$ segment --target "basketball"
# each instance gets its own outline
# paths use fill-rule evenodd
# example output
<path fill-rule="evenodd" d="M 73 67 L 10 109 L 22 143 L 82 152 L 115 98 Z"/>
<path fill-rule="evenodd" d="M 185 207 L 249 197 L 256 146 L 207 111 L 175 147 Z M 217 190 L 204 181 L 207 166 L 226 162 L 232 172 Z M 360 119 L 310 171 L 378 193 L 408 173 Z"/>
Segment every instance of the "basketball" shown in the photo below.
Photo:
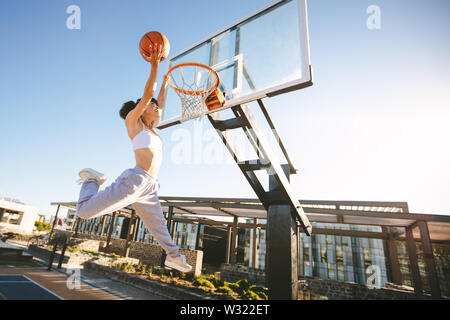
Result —
<path fill-rule="evenodd" d="M 163 51 L 164 52 L 162 57 L 161 60 L 162 62 L 167 57 L 170 51 L 170 44 L 168 40 L 165 35 L 160 32 L 156 31 L 150 31 L 143 36 L 140 41 L 139 48 L 140 52 L 143 57 L 149 57 L 150 55 L 150 50 L 149 46 L 160 45 L 162 45 Z"/>

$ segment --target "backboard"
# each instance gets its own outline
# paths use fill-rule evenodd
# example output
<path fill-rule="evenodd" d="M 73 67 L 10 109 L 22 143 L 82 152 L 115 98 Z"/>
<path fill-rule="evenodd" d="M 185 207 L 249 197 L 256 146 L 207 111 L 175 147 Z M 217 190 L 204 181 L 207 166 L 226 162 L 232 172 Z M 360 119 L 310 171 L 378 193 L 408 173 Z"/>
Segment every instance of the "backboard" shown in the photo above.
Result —
<path fill-rule="evenodd" d="M 209 112 L 214 112 L 259 99 L 285 93 L 312 85 L 312 76 L 310 62 L 307 8 L 307 0 L 277 0 L 254 13 L 234 23 L 203 40 L 169 58 L 169 68 L 180 63 L 189 62 L 196 62 L 210 66 L 218 72 L 220 79 L 220 89 L 225 95 L 225 102 L 224 106 Z M 170 87 L 167 91 L 166 103 L 158 128 L 160 129 L 181 123 L 181 106 L 180 99 Z"/>

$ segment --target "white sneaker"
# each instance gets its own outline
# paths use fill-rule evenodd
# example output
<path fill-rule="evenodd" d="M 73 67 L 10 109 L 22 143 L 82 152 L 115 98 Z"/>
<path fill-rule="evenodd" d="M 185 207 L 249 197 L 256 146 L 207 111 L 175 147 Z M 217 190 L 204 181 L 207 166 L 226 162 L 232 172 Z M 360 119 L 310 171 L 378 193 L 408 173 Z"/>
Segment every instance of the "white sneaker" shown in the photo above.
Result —
<path fill-rule="evenodd" d="M 192 266 L 186 263 L 186 259 L 184 255 L 179 255 L 178 257 L 172 258 L 168 256 L 166 257 L 165 264 L 166 267 L 172 268 L 182 272 L 188 272 L 192 270 Z"/>
<path fill-rule="evenodd" d="M 80 180 L 77 181 L 80 183 L 81 183 L 88 180 L 93 179 L 97 181 L 99 185 L 100 185 L 105 182 L 107 178 L 106 175 L 95 170 L 90 168 L 85 168 L 79 172 Z"/>

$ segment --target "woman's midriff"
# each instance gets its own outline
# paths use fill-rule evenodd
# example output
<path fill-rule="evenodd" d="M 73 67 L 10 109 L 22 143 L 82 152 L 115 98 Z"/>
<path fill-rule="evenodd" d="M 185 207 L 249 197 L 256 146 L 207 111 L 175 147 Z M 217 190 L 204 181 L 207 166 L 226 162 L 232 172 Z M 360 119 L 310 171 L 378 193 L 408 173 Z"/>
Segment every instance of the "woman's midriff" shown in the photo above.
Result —
<path fill-rule="evenodd" d="M 162 151 L 150 148 L 145 148 L 143 149 L 138 149 L 133 152 L 135 152 L 136 164 L 151 175 L 157 177 L 161 165 L 162 159 Z"/>

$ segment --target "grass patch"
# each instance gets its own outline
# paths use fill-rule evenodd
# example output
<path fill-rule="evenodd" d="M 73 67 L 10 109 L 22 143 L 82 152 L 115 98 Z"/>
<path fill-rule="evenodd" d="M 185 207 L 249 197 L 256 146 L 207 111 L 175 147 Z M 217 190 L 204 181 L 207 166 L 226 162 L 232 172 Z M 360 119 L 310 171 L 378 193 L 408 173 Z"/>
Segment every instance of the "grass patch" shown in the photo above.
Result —
<path fill-rule="evenodd" d="M 95 251 L 85 250 L 84 249 L 80 249 L 73 247 L 68 247 L 67 250 L 71 252 L 78 252 L 87 253 L 95 255 L 99 255 L 99 252 Z"/>
<path fill-rule="evenodd" d="M 246 279 L 242 279 L 234 283 L 229 283 L 221 280 L 213 275 L 207 274 L 203 274 L 197 278 L 191 273 L 187 274 L 174 270 L 169 270 L 156 266 L 150 266 L 142 264 L 121 263 L 111 266 L 117 270 L 141 275 L 149 279 L 175 285 L 183 288 L 192 290 L 205 296 L 213 296 L 217 298 L 224 299 L 263 300 L 268 300 L 267 288 L 257 286 Z"/>

